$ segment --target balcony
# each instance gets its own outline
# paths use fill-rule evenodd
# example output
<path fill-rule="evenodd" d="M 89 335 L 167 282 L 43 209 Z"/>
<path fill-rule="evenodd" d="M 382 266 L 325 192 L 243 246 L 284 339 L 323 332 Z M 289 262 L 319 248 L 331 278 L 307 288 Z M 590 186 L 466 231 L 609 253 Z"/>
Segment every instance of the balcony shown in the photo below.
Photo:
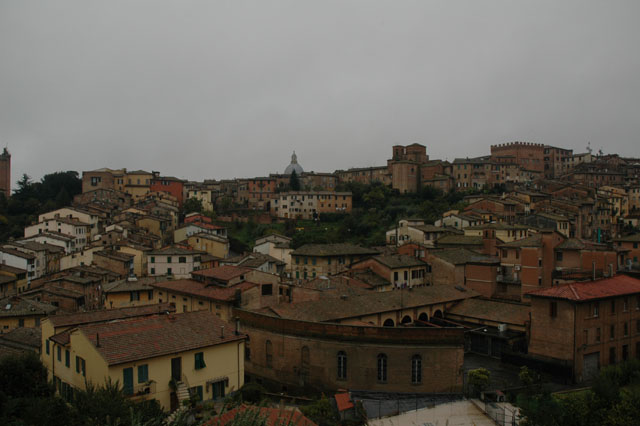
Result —
<path fill-rule="evenodd" d="M 521 280 L 517 275 L 498 274 L 496 278 L 497 283 L 510 284 L 517 285 L 521 285 Z"/>

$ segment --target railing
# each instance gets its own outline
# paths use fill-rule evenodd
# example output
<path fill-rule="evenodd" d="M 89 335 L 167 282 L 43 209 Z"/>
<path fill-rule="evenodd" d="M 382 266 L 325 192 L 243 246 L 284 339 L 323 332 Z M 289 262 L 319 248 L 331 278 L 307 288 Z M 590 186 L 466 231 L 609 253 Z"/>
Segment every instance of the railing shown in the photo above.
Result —
<path fill-rule="evenodd" d="M 521 284 L 521 281 L 519 277 L 517 277 L 510 275 L 499 274 L 496 278 L 496 281 L 501 283 L 512 284 Z"/>

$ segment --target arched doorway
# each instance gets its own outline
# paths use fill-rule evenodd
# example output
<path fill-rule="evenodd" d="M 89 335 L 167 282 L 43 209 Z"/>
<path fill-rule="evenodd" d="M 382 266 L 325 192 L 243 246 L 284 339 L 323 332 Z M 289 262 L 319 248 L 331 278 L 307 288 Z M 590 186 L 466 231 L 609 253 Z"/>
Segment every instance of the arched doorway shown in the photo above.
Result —
<path fill-rule="evenodd" d="M 388 319 L 384 321 L 383 326 L 386 327 L 394 327 L 395 325 L 394 321 L 392 319 Z"/>
<path fill-rule="evenodd" d="M 408 324 L 412 323 L 412 320 L 410 316 L 407 315 L 403 317 L 401 321 L 402 324 Z"/>
<path fill-rule="evenodd" d="M 418 318 L 421 321 L 427 322 L 429 321 L 428 314 L 424 312 L 420 314 Z"/>
<path fill-rule="evenodd" d="M 436 310 L 434 314 L 433 315 L 434 318 L 438 318 L 441 319 L 443 318 L 443 314 L 441 310 Z"/>

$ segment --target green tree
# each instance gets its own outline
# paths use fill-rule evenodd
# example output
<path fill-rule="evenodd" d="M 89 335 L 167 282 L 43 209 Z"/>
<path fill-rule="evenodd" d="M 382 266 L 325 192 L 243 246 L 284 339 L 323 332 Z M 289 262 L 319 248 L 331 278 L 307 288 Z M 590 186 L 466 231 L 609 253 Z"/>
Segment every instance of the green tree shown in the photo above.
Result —
<path fill-rule="evenodd" d="M 299 178 L 295 170 L 293 170 L 290 176 L 289 184 L 290 190 L 295 191 L 299 191 L 301 187 L 300 183 Z"/>
<path fill-rule="evenodd" d="M 200 213 L 204 210 L 203 205 L 201 200 L 196 198 L 189 198 L 184 202 L 183 207 L 183 213 L 185 214 L 194 213 L 192 212 Z"/>
<path fill-rule="evenodd" d="M 468 383 L 471 388 L 472 394 L 477 396 L 483 391 L 489 387 L 490 381 L 490 371 L 484 368 L 477 368 L 479 369 L 469 370 L 468 373 Z"/>
<path fill-rule="evenodd" d="M 327 397 L 323 395 L 320 399 L 311 404 L 301 407 L 302 413 L 311 420 L 318 424 L 320 426 L 337 426 L 339 423 L 339 418 L 338 414 Z"/>

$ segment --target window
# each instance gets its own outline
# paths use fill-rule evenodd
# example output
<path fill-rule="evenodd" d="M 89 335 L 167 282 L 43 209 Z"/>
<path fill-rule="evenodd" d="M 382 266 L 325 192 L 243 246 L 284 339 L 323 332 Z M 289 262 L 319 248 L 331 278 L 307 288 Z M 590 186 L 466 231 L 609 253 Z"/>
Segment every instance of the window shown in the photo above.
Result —
<path fill-rule="evenodd" d="M 172 275 L 172 268 L 167 268 L 167 273 L 168 275 Z"/>
<path fill-rule="evenodd" d="M 316 259 L 314 256 L 312 259 L 312 265 L 316 265 Z"/>
<path fill-rule="evenodd" d="M 24 319 L 22 318 L 21 317 L 18 321 L 18 327 L 24 327 Z"/>
<path fill-rule="evenodd" d="M 245 342 L 245 360 L 249 361 L 251 360 L 250 341 L 250 337 L 247 335 Z"/>
<path fill-rule="evenodd" d="M 556 261 L 562 261 L 563 259 L 563 253 L 561 252 L 556 252 Z"/>
<path fill-rule="evenodd" d="M 68 369 L 70 366 L 70 352 L 67 348 L 67 350 L 65 350 L 65 365 Z"/>
<path fill-rule="evenodd" d="M 50 343 L 49 339 L 46 339 L 45 344 L 46 350 L 46 354 L 49 355 L 50 353 Z M 640 321 L 639 324 L 640 326 Z"/>
<path fill-rule="evenodd" d="M 616 354 L 615 347 L 611 347 L 609 350 L 609 364 L 615 364 L 616 362 Z"/>
<path fill-rule="evenodd" d="M 148 296 L 148 300 L 152 300 L 153 298 L 153 290 L 150 290 L 147 292 Z"/>
<path fill-rule="evenodd" d="M 153 255 L 150 259 L 150 263 L 155 263 L 155 258 Z"/>
<path fill-rule="evenodd" d="M 199 353 L 195 353 L 195 369 L 198 370 L 206 367 L 206 365 L 204 359 L 204 353 L 202 352 L 197 352 Z"/>
<path fill-rule="evenodd" d="M 628 322 L 625 322 L 623 325 L 623 336 L 625 336 L 625 337 L 629 335 L 629 329 Z"/>
<path fill-rule="evenodd" d="M 421 356 L 419 355 L 415 355 L 412 357 L 411 370 L 411 376 L 412 384 L 420 384 L 422 381 L 422 373 L 421 369 L 422 365 Z"/>
<path fill-rule="evenodd" d="M 272 295 L 273 293 L 272 284 L 265 284 L 261 286 L 261 294 L 264 296 Z"/>
<path fill-rule="evenodd" d="M 337 378 L 340 380 L 346 380 L 347 376 L 347 357 L 345 352 L 343 351 L 339 351 L 337 357 Z"/>
<path fill-rule="evenodd" d="M 75 359 L 75 363 L 76 373 L 80 373 L 80 357 L 76 356 Z"/>
<path fill-rule="evenodd" d="M 155 273 L 155 268 L 151 268 L 151 274 L 154 275 Z"/>
<path fill-rule="evenodd" d="M 553 301 L 554 302 L 550 302 L 550 316 L 553 318 L 557 317 L 557 302 Z"/>
<path fill-rule="evenodd" d="M 623 300 L 623 311 L 626 312 L 628 311 L 628 298 L 625 297 Z"/>
<path fill-rule="evenodd" d="M 57 358 L 60 363 L 61 361 L 61 347 L 59 346 L 57 346 Z"/>
<path fill-rule="evenodd" d="M 610 339 L 614 339 L 615 337 L 615 325 L 611 324 L 613 325 L 610 325 Z"/>
<path fill-rule="evenodd" d="M 140 296 L 139 291 L 131 291 L 130 294 L 130 301 L 138 301 L 140 300 Z"/>
<path fill-rule="evenodd" d="M 599 303 L 597 302 L 596 301 L 593 305 L 593 315 L 594 317 L 598 317 L 599 315 Z"/>
<path fill-rule="evenodd" d="M 601 330 L 598 326 L 598 328 L 596 328 L 596 333 L 595 340 L 596 342 L 600 342 L 601 340 Z"/>
<path fill-rule="evenodd" d="M 145 365 L 139 365 L 138 368 L 138 383 L 145 383 L 149 381 L 148 374 L 148 364 L 143 364 Z"/>
<path fill-rule="evenodd" d="M 387 355 L 382 353 L 377 356 L 377 376 L 378 382 L 386 382 L 387 380 Z"/>
<path fill-rule="evenodd" d="M 628 345 L 623 345 L 622 348 L 622 361 L 627 361 L 628 359 L 629 352 L 628 347 Z"/>
<path fill-rule="evenodd" d="M 267 368 L 272 368 L 273 366 L 273 353 L 272 344 L 270 340 L 267 340 L 265 344 L 266 364 Z"/>
<path fill-rule="evenodd" d="M 612 300 L 611 303 L 611 314 L 615 314 L 616 306 L 615 300 Z"/>
<path fill-rule="evenodd" d="M 308 264 L 308 257 L 304 257 L 304 263 L 305 265 Z"/>
<path fill-rule="evenodd" d="M 173 257 L 169 256 L 167 258 L 167 263 L 172 263 L 172 258 Z"/>
<path fill-rule="evenodd" d="M 186 257 L 182 256 L 180 257 L 179 258 L 179 263 L 186 263 Z"/>

